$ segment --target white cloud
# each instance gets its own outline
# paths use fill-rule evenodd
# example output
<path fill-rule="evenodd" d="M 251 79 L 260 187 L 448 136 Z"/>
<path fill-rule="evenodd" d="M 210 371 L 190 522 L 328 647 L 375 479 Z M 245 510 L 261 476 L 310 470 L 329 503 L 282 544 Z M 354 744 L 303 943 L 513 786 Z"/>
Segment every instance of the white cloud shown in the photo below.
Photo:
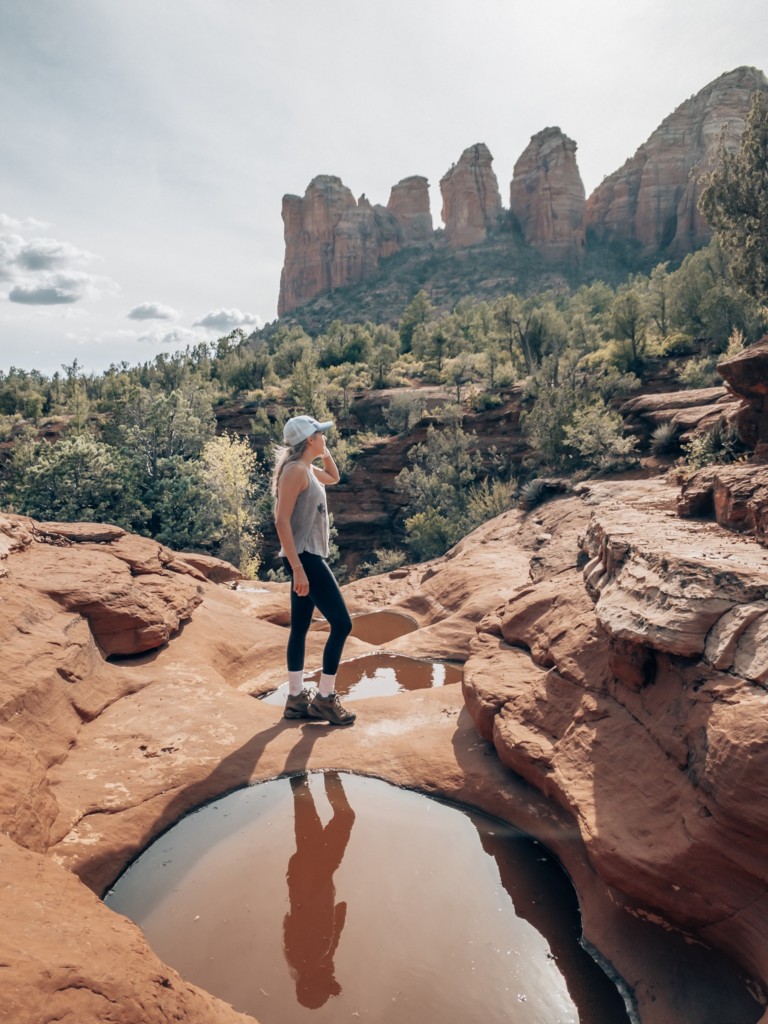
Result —
<path fill-rule="evenodd" d="M 10 291 L 8 297 L 10 301 L 27 305 L 57 305 L 78 302 L 82 297 L 80 291 L 74 287 L 52 282 L 46 283 L 14 286 Z"/>
<path fill-rule="evenodd" d="M 42 222 L 31 219 L 21 220 L 2 214 L 0 218 L 0 280 L 9 282 L 11 286 L 2 296 L 12 303 L 27 306 L 64 306 L 79 302 L 84 299 L 96 299 L 105 294 L 115 294 L 120 290 L 115 282 L 107 277 L 90 274 L 78 267 L 96 258 L 93 254 L 68 242 L 48 237 L 25 238 L 20 232 L 38 229 Z"/>
<path fill-rule="evenodd" d="M 105 294 L 115 294 L 119 289 L 116 283 L 107 277 L 96 276 L 80 271 L 72 271 L 52 274 L 29 275 L 21 278 L 9 291 L 8 298 L 11 302 L 27 305 L 59 305 L 78 302 L 84 299 L 96 299 Z"/>
<path fill-rule="evenodd" d="M 259 316 L 246 312 L 242 312 L 238 309 L 227 309 L 223 308 L 209 312 L 199 320 L 195 321 L 195 325 L 204 327 L 209 330 L 224 331 L 231 331 L 238 327 L 263 327 L 263 322 Z"/>
<path fill-rule="evenodd" d="M 17 230 L 26 231 L 45 230 L 52 225 L 34 218 L 14 218 L 4 213 L 0 213 L 0 229 L 7 230 Z"/>
<path fill-rule="evenodd" d="M 201 333 L 188 328 L 178 326 L 168 330 L 156 328 L 138 336 L 138 342 L 158 347 L 173 346 L 182 347 L 206 340 Z"/>
<path fill-rule="evenodd" d="M 126 314 L 127 318 L 135 320 L 148 320 L 152 319 L 169 320 L 173 320 L 178 318 L 179 314 L 176 310 L 169 306 L 156 302 L 144 302 L 135 306 Z"/>
<path fill-rule="evenodd" d="M 94 255 L 68 243 L 49 238 L 33 238 L 22 245 L 16 257 L 16 261 L 24 270 L 35 271 L 49 270 L 56 267 L 68 266 L 92 259 Z"/>

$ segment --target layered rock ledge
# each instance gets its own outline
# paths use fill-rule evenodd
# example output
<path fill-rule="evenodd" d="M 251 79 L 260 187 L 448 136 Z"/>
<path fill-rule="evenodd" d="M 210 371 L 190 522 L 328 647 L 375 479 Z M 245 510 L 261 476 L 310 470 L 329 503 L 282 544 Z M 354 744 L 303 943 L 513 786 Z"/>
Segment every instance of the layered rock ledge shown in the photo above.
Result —
<path fill-rule="evenodd" d="M 478 529 L 443 558 L 345 587 L 352 614 L 387 608 L 411 615 L 420 628 L 386 645 L 388 651 L 465 662 L 465 684 L 364 701 L 354 728 L 340 731 L 283 720 L 276 708 L 253 699 L 282 681 L 288 599 L 284 585 L 212 581 L 232 574 L 222 563 L 201 562 L 108 527 L 44 525 L 20 517 L 0 516 L 0 592 L 5 673 L 0 688 L 0 823 L 0 877 L 5 925 L 0 942 L 4 1000 L 0 1020 L 21 1024 L 67 1017 L 88 1022 L 244 1022 L 250 1019 L 182 979 L 153 953 L 136 927 L 96 899 L 145 845 L 183 814 L 231 788 L 293 772 L 331 768 L 369 774 L 495 814 L 537 837 L 563 862 L 579 895 L 585 939 L 609 972 L 621 978 L 636 1019 L 646 1024 L 746 1022 L 743 991 L 724 978 L 717 955 L 703 974 L 695 939 L 725 950 L 763 984 L 767 979 L 764 871 L 766 767 L 761 725 L 766 701 L 759 647 L 768 581 L 768 553 L 744 536 L 726 534 L 714 525 L 676 520 L 675 488 L 657 480 L 592 484 L 527 514 L 511 511 Z M 309 664 L 318 663 L 324 636 L 310 634 Z M 371 646 L 352 635 L 345 655 L 370 654 Z M 115 636 L 128 638 L 122 653 L 113 651 Z"/>

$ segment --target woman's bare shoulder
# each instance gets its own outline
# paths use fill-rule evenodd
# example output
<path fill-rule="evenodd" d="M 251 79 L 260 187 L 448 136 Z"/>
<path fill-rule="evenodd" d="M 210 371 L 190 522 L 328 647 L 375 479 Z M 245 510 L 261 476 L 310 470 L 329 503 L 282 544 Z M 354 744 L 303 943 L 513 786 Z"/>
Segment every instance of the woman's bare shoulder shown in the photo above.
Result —
<path fill-rule="evenodd" d="M 307 471 L 302 463 L 294 461 L 285 466 L 280 475 L 280 483 L 287 483 L 303 491 L 308 486 Z"/>

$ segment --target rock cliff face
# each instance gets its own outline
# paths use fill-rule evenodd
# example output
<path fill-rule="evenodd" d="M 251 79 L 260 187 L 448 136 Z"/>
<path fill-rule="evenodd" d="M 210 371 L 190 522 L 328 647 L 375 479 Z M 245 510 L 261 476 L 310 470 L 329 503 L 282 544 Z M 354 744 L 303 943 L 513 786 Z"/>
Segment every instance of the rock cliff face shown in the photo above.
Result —
<path fill-rule="evenodd" d="M 726 147 L 737 150 L 754 90 L 768 90 L 768 81 L 763 73 L 753 68 L 742 67 L 723 75 L 677 108 L 623 166 L 604 180 L 589 197 L 586 209 L 587 239 L 616 240 L 637 244 L 645 256 L 681 256 L 707 244 L 712 232 L 697 210 L 702 175 L 711 169 L 722 133 Z"/>
<path fill-rule="evenodd" d="M 492 168 L 493 159 L 487 145 L 480 143 L 465 149 L 456 165 L 450 168 L 440 181 L 442 200 L 442 216 L 445 226 L 445 234 L 450 246 L 457 249 L 483 243 L 498 224 L 502 211 L 502 205 L 496 176 Z"/>
<path fill-rule="evenodd" d="M 315 295 L 362 280 L 374 273 L 382 256 L 390 255 L 399 247 L 398 226 L 395 217 L 381 206 L 373 206 L 362 196 L 358 202 L 338 177 L 318 176 L 310 183 L 303 198 L 288 195 L 283 198 L 283 215 L 286 250 L 278 308 L 280 316 Z"/>
<path fill-rule="evenodd" d="M 763 925 L 765 893 L 758 851 L 766 840 L 763 817 L 737 798 L 738 791 L 749 787 L 756 808 L 768 783 L 768 766 L 754 742 L 765 704 L 768 559 L 758 546 L 708 523 L 683 524 L 674 514 L 674 492 L 659 483 L 590 485 L 580 492 L 591 512 L 582 534 L 565 538 L 580 517 L 569 497 L 543 507 L 536 518 L 543 541 L 529 579 L 480 625 L 465 672 L 466 703 L 482 735 L 493 743 L 503 762 L 576 816 L 591 861 L 601 875 L 652 913 L 661 914 L 688 932 L 727 948 L 761 978 L 766 976 L 766 943 L 745 938 Z M 693 1013 L 685 1019 L 709 1019 Z"/>
<path fill-rule="evenodd" d="M 526 242 L 557 257 L 580 253 L 584 245 L 585 192 L 576 161 L 576 144 L 557 128 L 548 128 L 533 136 L 529 145 L 515 164 L 510 190 L 510 209 L 518 221 Z"/>
<path fill-rule="evenodd" d="M 401 244 L 408 245 L 432 242 L 433 236 L 433 224 L 430 208 L 429 187 L 427 179 L 421 176 L 412 176 L 402 180 L 392 188 L 387 206 L 388 211 L 392 214 L 397 222 Z"/>
<path fill-rule="evenodd" d="M 381 259 L 395 252 L 404 245 L 418 244 L 430 239 L 433 233 L 427 179 L 416 176 L 404 180 L 393 187 L 388 207 L 373 205 L 362 195 L 358 202 L 338 177 L 324 175 L 312 180 L 303 198 L 287 194 L 283 200 L 285 255 L 278 307 L 279 316 L 317 295 L 364 280 L 375 272 Z"/>
<path fill-rule="evenodd" d="M 674 516 L 674 489 L 662 480 L 593 483 L 528 514 L 510 510 L 466 538 L 444 558 L 352 584 L 344 589 L 353 614 L 386 607 L 413 617 L 419 628 L 386 644 L 387 651 L 465 662 L 465 684 L 364 701 L 354 728 L 317 737 L 250 696 L 266 692 L 283 679 L 288 598 L 284 585 L 232 589 L 209 581 L 223 566 L 191 563 L 150 542 L 90 525 L 53 530 L 19 517 L 0 516 L 0 590 L 5 673 L 0 691 L 0 865 L 4 921 L 0 942 L 8 1021 L 43 1020 L 42 1011 L 95 1024 L 108 1012 L 119 1023 L 161 1024 L 171 1018 L 232 1024 L 249 1020 L 180 977 L 150 950 L 138 929 L 95 899 L 146 844 L 184 813 L 234 787 L 288 773 L 329 768 L 362 772 L 496 814 L 540 840 L 562 861 L 578 891 L 585 938 L 624 980 L 635 1019 L 643 1024 L 754 1022 L 756 1005 L 745 991 L 687 960 L 691 946 L 648 921 L 662 918 L 709 944 L 726 949 L 761 981 L 768 978 L 764 869 L 768 773 L 763 742 L 768 555 L 749 539 Z M 125 567 L 134 581 L 151 577 L 166 609 L 185 604 L 189 578 L 199 599 L 183 625 L 158 645 L 157 610 L 135 603 L 133 630 L 152 657 L 108 658 L 85 610 L 113 599 L 124 610 Z M 325 636 L 313 631 L 308 638 L 308 663 L 318 664 Z M 372 652 L 353 632 L 344 656 Z M 50 593 L 45 581 L 56 561 Z"/>
<path fill-rule="evenodd" d="M 558 128 L 547 128 L 535 135 L 515 165 L 510 190 L 510 212 L 520 225 L 525 242 L 555 259 L 569 258 L 594 244 L 621 242 L 643 258 L 678 258 L 708 243 L 712 233 L 697 210 L 701 176 L 711 169 L 722 133 L 727 147 L 737 148 L 755 89 L 768 90 L 768 81 L 762 71 L 743 66 L 718 78 L 677 108 L 621 168 L 608 176 L 586 201 L 576 159 L 576 144 Z M 440 181 L 444 236 L 433 233 L 427 179 L 413 175 L 394 186 L 386 207 L 355 199 L 338 177 L 323 176 L 313 179 L 304 197 L 284 196 L 285 254 L 278 309 L 281 316 L 317 296 L 367 279 L 378 272 L 380 260 L 405 246 L 429 244 L 459 250 L 492 241 L 504 215 L 489 148 L 483 142 L 467 148 Z M 512 264 L 509 269 L 510 291 L 516 278 Z"/>

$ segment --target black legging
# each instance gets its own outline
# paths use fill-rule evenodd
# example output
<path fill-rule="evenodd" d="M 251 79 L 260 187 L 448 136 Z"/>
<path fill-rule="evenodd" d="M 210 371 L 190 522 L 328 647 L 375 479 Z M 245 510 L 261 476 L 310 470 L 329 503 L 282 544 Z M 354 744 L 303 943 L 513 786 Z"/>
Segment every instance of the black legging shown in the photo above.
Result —
<path fill-rule="evenodd" d="M 287 671 L 298 671 L 304 668 L 306 636 L 310 627 L 315 607 L 329 622 L 330 632 L 323 652 L 322 671 L 328 675 L 336 675 L 345 641 L 352 628 L 352 622 L 338 584 L 326 562 L 322 557 L 303 551 L 299 556 L 306 573 L 309 584 L 309 594 L 299 597 L 291 586 L 291 614 L 290 631 L 287 650 Z M 288 559 L 282 558 L 284 567 L 293 580 L 292 570 Z"/>

